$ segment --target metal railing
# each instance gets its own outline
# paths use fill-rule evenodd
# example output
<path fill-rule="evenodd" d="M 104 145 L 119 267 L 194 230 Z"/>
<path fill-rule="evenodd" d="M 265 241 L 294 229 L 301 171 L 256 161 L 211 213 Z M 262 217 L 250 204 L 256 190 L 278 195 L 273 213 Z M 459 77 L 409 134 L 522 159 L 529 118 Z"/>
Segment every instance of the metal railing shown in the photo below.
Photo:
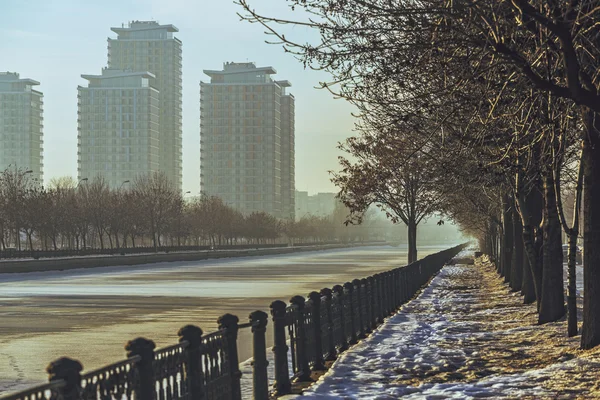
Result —
<path fill-rule="evenodd" d="M 205 336 L 198 326 L 186 325 L 178 331 L 179 343 L 155 351 L 155 342 L 139 337 L 125 344 L 127 359 L 81 375 L 83 367 L 78 361 L 64 357 L 53 362 L 46 368 L 51 382 L 0 398 L 0 400 L 178 400 L 218 400 L 241 400 L 240 372 L 237 346 L 239 329 L 252 329 L 253 369 L 253 398 L 262 400 L 291 393 L 293 382 L 310 382 L 312 372 L 326 370 L 326 362 L 334 360 L 351 345 L 366 336 L 410 299 L 453 257 L 467 245 L 461 245 L 426 257 L 411 264 L 316 292 L 311 292 L 307 297 L 293 296 L 288 303 L 276 299 L 270 306 L 273 324 L 274 384 L 270 391 L 267 364 L 266 328 L 269 317 L 264 311 L 254 311 L 250 315 L 247 323 L 240 324 L 237 316 L 226 314 L 218 319 L 218 330 Z"/>

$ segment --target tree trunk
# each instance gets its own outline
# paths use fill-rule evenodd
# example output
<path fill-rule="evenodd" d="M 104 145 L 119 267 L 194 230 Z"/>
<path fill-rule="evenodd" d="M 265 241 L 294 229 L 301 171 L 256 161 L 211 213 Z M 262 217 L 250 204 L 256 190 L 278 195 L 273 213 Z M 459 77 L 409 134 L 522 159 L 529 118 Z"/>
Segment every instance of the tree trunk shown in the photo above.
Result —
<path fill-rule="evenodd" d="M 33 251 L 33 247 L 32 236 L 33 232 L 26 232 L 29 246 L 29 250 L 32 251 Z"/>
<path fill-rule="evenodd" d="M 538 189 L 534 187 L 526 195 L 521 194 L 518 198 L 519 204 L 519 209 L 522 221 L 524 250 L 528 260 L 529 271 L 527 277 L 531 276 L 531 280 L 527 279 L 526 284 L 532 286 L 538 306 L 541 300 L 542 284 L 541 268 L 542 262 L 541 258 L 539 257 L 542 239 L 538 234 L 538 228 L 542 218 L 543 198 L 542 194 Z"/>
<path fill-rule="evenodd" d="M 534 279 L 532 275 L 532 269 L 529 263 L 529 258 L 525 252 L 523 252 L 523 278 L 522 282 L 521 293 L 524 297 L 523 304 L 530 304 L 536 301 L 536 296 L 535 292 Z"/>
<path fill-rule="evenodd" d="M 100 229 L 96 230 L 98 231 L 98 235 L 100 243 L 101 250 L 102 249 L 104 249 L 104 244 L 102 230 Z"/>
<path fill-rule="evenodd" d="M 410 264 L 417 261 L 417 246 L 416 242 L 417 236 L 417 225 L 415 221 L 409 220 L 408 227 L 408 263 Z"/>
<path fill-rule="evenodd" d="M 568 336 L 571 337 L 576 336 L 578 332 L 577 314 L 576 277 L 576 263 L 577 241 L 577 231 L 575 230 L 568 238 L 569 247 L 568 256 L 568 293 L 567 298 L 568 320 Z"/>
<path fill-rule="evenodd" d="M 552 172 L 544 174 L 544 213 L 542 231 L 543 229 L 543 259 L 542 292 L 538 321 L 540 324 L 555 321 L 565 316 L 564 293 L 563 266 L 563 258 L 561 238 L 561 227 L 559 217 L 557 212 L 555 186 Z"/>
<path fill-rule="evenodd" d="M 510 285 L 513 291 L 520 291 L 522 287 L 523 275 L 523 256 L 524 252 L 523 235 L 523 226 L 517 212 L 513 209 L 512 215 L 513 221 L 513 235 L 514 243 L 511 264 L 511 278 Z"/>
<path fill-rule="evenodd" d="M 584 177 L 583 192 L 583 213 L 584 245 L 583 253 L 584 275 L 584 288 L 583 323 L 581 347 L 586 348 L 592 348 L 600 343 L 600 285 L 600 129 L 600 122 L 594 118 L 598 115 L 588 112 L 586 123 L 587 132 L 583 146 Z"/>
<path fill-rule="evenodd" d="M 539 313 L 541 303 L 541 299 L 543 288 L 542 280 L 543 274 L 543 244 L 544 240 L 542 227 L 540 225 L 535 231 L 535 255 L 536 264 L 532 270 L 533 275 L 535 284 L 538 289 L 536 292 L 537 308 Z"/>
<path fill-rule="evenodd" d="M 511 281 L 511 276 L 512 268 L 511 266 L 514 241 L 513 221 L 512 212 L 513 208 L 511 198 L 509 195 L 504 195 L 502 200 L 503 208 L 503 213 L 502 217 L 503 227 L 502 252 L 502 270 L 505 282 L 508 283 Z"/>

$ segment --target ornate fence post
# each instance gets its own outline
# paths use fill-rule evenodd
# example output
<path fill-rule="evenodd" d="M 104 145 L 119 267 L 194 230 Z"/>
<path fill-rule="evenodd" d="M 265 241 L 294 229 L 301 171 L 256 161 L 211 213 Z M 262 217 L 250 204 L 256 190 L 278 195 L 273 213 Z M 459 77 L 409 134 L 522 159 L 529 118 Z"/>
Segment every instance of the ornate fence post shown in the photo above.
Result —
<path fill-rule="evenodd" d="M 297 335 L 296 342 L 296 358 L 298 371 L 295 378 L 295 382 L 304 382 L 311 381 L 307 350 L 307 333 L 305 329 L 304 317 L 305 309 L 305 299 L 301 296 L 295 296 L 290 299 L 290 303 L 296 306 L 295 312 L 296 314 L 296 324 L 297 322 L 296 331 Z"/>
<path fill-rule="evenodd" d="M 368 325 L 369 323 L 369 328 L 372 332 L 377 325 L 378 307 L 377 301 L 378 298 L 376 281 L 374 276 L 369 276 L 367 279 L 369 286 L 369 300 L 370 308 L 369 306 L 370 311 Z"/>
<path fill-rule="evenodd" d="M 345 290 L 345 295 L 347 299 L 349 309 L 350 325 L 350 337 L 349 344 L 357 344 L 356 325 L 356 317 L 354 308 L 353 304 L 354 296 L 354 287 L 352 283 L 346 282 L 343 286 Z"/>
<path fill-rule="evenodd" d="M 328 361 L 332 361 L 336 359 L 337 355 L 335 344 L 334 329 L 332 313 L 332 291 L 328 288 L 323 288 L 320 292 L 326 299 L 325 307 L 327 307 L 327 313 L 328 321 L 327 321 L 329 333 L 327 346 L 328 348 L 328 354 L 326 360 Z M 323 306 L 323 304 L 320 305 Z"/>
<path fill-rule="evenodd" d="M 254 311 L 249 316 L 250 322 L 252 323 L 253 343 L 253 359 L 252 363 L 253 371 L 253 400 L 269 400 L 268 379 L 267 367 L 268 363 L 266 353 L 266 328 L 268 320 L 268 315 L 262 311 Z"/>
<path fill-rule="evenodd" d="M 400 271 L 400 276 L 402 291 L 402 302 L 403 304 L 409 300 L 407 283 L 406 268 L 401 268 Z"/>
<path fill-rule="evenodd" d="M 362 288 L 362 282 L 358 279 L 353 279 L 352 283 L 354 287 L 354 291 L 356 300 L 356 327 L 359 328 L 354 330 L 357 331 L 357 338 L 365 338 L 364 321 L 363 311 L 365 308 L 365 304 L 364 292 Z"/>
<path fill-rule="evenodd" d="M 227 348 L 227 355 L 229 363 L 231 380 L 231 392 L 233 400 L 241 400 L 241 386 L 240 388 L 241 372 L 239 369 L 239 364 L 237 348 L 237 341 L 239 326 L 238 328 L 239 319 L 237 316 L 230 314 L 224 314 L 223 316 L 219 317 L 217 321 L 219 328 L 223 333 L 226 338 Z"/>
<path fill-rule="evenodd" d="M 312 310 L 313 332 L 309 332 L 308 334 L 313 335 L 315 356 L 314 361 L 315 359 L 312 369 L 321 371 L 325 369 L 323 353 L 322 348 L 323 348 L 322 339 L 322 324 L 321 317 L 321 294 L 317 292 L 313 291 L 308 296 L 312 303 Z"/>
<path fill-rule="evenodd" d="M 415 267 L 414 262 L 413 265 L 412 263 L 407 271 L 409 288 L 409 295 L 411 299 L 414 296 L 415 292 L 415 283 L 416 278 L 414 273 Z"/>
<path fill-rule="evenodd" d="M 362 301 L 363 301 L 365 306 L 364 310 L 365 310 L 363 317 L 363 324 L 365 336 L 372 332 L 371 327 L 372 304 L 371 300 L 370 285 L 368 279 L 364 278 L 360 280 L 364 288 Z"/>
<path fill-rule="evenodd" d="M 348 349 L 347 334 L 346 336 L 345 328 L 344 303 L 345 300 L 344 289 L 341 285 L 336 285 L 333 287 L 333 291 L 337 297 L 339 305 L 340 322 L 341 326 L 340 331 L 341 334 L 339 352 L 342 352 Z"/>
<path fill-rule="evenodd" d="M 389 272 L 383 272 L 382 275 L 383 292 L 385 295 L 383 305 L 384 303 L 383 312 L 384 310 L 383 315 L 384 318 L 390 315 L 390 299 L 391 295 L 390 286 L 390 281 Z"/>
<path fill-rule="evenodd" d="M 156 390 L 153 366 L 155 343 L 151 340 L 140 337 L 128 342 L 125 347 L 127 353 L 127 357 L 139 356 L 142 358 L 135 365 L 139 379 L 137 385 L 134 389 L 135 398 L 141 400 L 154 400 L 156 397 Z"/>
<path fill-rule="evenodd" d="M 79 361 L 65 357 L 63 357 L 52 362 L 47 366 L 46 371 L 49 375 L 49 381 L 62 380 L 66 382 L 65 386 L 58 389 L 58 397 L 62 400 L 77 400 L 81 399 L 81 379 L 80 372 L 82 371 L 83 367 Z"/>
<path fill-rule="evenodd" d="M 375 277 L 377 287 L 378 297 L 378 323 L 383 323 L 385 316 L 385 307 L 386 293 L 385 288 L 384 277 L 382 273 L 377 273 Z"/>
<path fill-rule="evenodd" d="M 388 310 L 387 315 L 393 314 L 396 309 L 396 288 L 394 278 L 394 271 L 389 271 L 385 274 L 387 275 L 386 280 L 388 283 Z"/>
<path fill-rule="evenodd" d="M 276 299 L 270 306 L 274 329 L 274 344 L 273 348 L 275 368 L 274 394 L 278 396 L 291 393 L 291 386 L 288 363 L 288 352 L 289 348 L 286 343 L 286 335 L 285 331 L 286 323 L 286 303 Z"/>
<path fill-rule="evenodd" d="M 202 329 L 193 325 L 187 325 L 178 330 L 179 342 L 186 341 L 190 344 L 186 351 L 188 356 L 187 373 L 189 396 L 192 399 L 204 399 L 205 395 L 204 390 L 204 383 L 201 360 L 202 335 L 203 333 Z"/>
<path fill-rule="evenodd" d="M 400 270 L 401 269 L 397 268 L 393 270 L 394 281 L 395 299 L 395 310 L 399 309 L 402 303 L 402 290 L 400 276 Z"/>

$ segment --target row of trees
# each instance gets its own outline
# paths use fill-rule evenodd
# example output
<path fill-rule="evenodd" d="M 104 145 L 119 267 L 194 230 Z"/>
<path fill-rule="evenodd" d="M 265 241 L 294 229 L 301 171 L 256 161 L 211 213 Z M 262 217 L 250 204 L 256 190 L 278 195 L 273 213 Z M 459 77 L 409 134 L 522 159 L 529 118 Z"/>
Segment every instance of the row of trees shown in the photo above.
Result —
<path fill-rule="evenodd" d="M 114 249 L 141 246 L 153 247 L 191 245 L 211 245 L 265 243 L 293 241 L 310 242 L 365 240 L 379 233 L 368 226 L 347 228 L 343 224 L 345 212 L 338 208 L 332 216 L 326 217 L 306 216 L 296 222 L 279 220 L 263 211 L 244 215 L 226 204 L 218 197 L 203 197 L 187 202 L 162 174 L 140 176 L 125 189 L 110 189 L 102 177 L 78 182 L 70 178 L 54 179 L 46 189 L 30 178 L 28 171 L 10 168 L 0 174 L 0 244 L 2 248 L 51 250 L 64 249 L 85 249 L 89 248 Z"/>
<path fill-rule="evenodd" d="M 582 347 L 589 348 L 600 344 L 600 184 L 600 30 L 596 27 L 600 17 L 600 0 L 555 1 L 551 0 L 420 0 L 288 0 L 295 16 L 287 19 L 265 15 L 251 7 L 250 0 L 238 0 L 245 20 L 262 25 L 273 39 L 309 67 L 331 72 L 333 81 L 321 83 L 323 88 L 351 101 L 358 109 L 357 135 L 341 145 L 348 153 L 333 181 L 339 185 L 341 198 L 351 211 L 350 222 L 370 204 L 378 204 L 393 219 L 405 220 L 410 229 L 433 210 L 444 213 L 480 242 L 481 248 L 495 257 L 499 270 L 513 290 L 522 292 L 525 302 L 537 302 L 540 323 L 555 321 L 569 313 L 569 335 L 578 334 L 575 294 L 575 258 L 580 220 L 583 224 L 584 262 L 584 301 Z M 561 229 L 569 239 L 567 309 L 564 303 L 563 264 Z M 566 221 L 563 200 L 566 190 L 574 194 L 572 220 Z M 317 32 L 317 41 L 296 40 L 295 35 L 312 28 Z M 305 27 L 300 30 L 287 29 L 295 24 Z"/>

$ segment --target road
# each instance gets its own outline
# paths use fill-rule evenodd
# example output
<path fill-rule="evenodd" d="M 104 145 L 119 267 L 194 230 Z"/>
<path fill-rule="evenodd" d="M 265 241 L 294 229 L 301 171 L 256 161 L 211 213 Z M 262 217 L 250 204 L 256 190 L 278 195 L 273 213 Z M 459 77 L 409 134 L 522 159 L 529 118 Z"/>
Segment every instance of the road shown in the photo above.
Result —
<path fill-rule="evenodd" d="M 0 275 L 0 393 L 9 392 L 46 381 L 45 367 L 51 361 L 63 355 L 78 359 L 86 371 L 125 358 L 124 344 L 131 339 L 141 336 L 154 340 L 158 347 L 176 343 L 178 328 L 189 323 L 199 325 L 206 333 L 215 330 L 217 317 L 227 312 L 237 315 L 246 323 L 248 314 L 257 309 L 268 311 L 269 304 L 276 299 L 288 300 L 295 294 L 305 295 L 310 292 L 406 264 L 406 248 L 382 246 L 319 251 L 277 256 L 236 258 L 190 262 L 152 264 L 148 265 Z M 250 357 L 248 334 L 242 333 L 239 347 L 240 361 Z M 418 249 L 420 257 L 448 248 L 450 245 L 429 246 Z"/>

